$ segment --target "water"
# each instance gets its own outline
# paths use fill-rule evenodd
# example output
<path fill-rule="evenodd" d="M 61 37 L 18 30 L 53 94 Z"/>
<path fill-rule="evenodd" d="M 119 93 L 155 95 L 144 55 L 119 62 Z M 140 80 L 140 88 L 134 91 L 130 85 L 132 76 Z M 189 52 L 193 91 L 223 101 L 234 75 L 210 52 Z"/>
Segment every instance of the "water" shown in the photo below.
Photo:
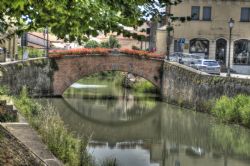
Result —
<path fill-rule="evenodd" d="M 95 158 L 96 162 L 100 162 L 104 159 L 109 158 L 115 158 L 118 162 L 120 166 L 250 166 L 250 131 L 239 126 L 223 125 L 207 114 L 197 113 L 189 110 L 181 109 L 175 106 L 155 100 L 157 96 L 130 92 L 121 88 L 117 88 L 112 82 L 92 82 L 86 81 L 84 82 L 75 84 L 65 92 L 64 98 L 52 98 L 46 99 L 55 106 L 67 126 L 78 135 L 91 135 L 91 140 L 88 146 L 89 153 Z"/>

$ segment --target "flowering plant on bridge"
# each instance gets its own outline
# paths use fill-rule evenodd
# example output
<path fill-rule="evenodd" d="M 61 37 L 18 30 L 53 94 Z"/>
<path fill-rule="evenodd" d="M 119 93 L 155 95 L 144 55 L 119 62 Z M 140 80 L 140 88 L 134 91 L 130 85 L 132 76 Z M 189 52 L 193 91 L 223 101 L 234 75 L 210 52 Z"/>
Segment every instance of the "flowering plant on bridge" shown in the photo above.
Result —
<path fill-rule="evenodd" d="M 104 48 L 74 48 L 76 49 L 62 50 L 51 50 L 49 53 L 49 57 L 52 58 L 61 58 L 67 55 L 67 56 L 76 55 L 81 55 L 98 54 L 107 55 L 111 50 L 112 49 Z"/>
<path fill-rule="evenodd" d="M 140 50 L 123 49 L 119 49 L 119 52 L 122 53 L 131 55 L 135 55 L 147 57 L 161 59 L 165 58 L 164 57 L 164 55 L 158 54 L 151 52 Z"/>
<path fill-rule="evenodd" d="M 107 55 L 112 52 L 112 49 L 104 48 L 75 48 L 77 49 L 61 50 L 51 50 L 49 53 L 49 57 L 52 58 L 61 58 L 65 56 L 74 56 L 89 55 L 94 54 Z M 157 58 L 159 59 L 163 58 L 163 56 L 159 54 L 154 53 L 140 50 L 122 49 L 118 49 L 114 50 L 118 53 L 121 53 L 129 55 L 135 55 L 143 57 Z"/>

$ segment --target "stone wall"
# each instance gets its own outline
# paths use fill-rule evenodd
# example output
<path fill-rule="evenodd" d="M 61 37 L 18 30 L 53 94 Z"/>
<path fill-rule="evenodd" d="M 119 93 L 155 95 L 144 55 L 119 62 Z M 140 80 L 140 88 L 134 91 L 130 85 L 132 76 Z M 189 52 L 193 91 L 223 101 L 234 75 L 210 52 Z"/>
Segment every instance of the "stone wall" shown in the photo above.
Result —
<path fill-rule="evenodd" d="M 165 62 L 163 69 L 162 88 L 162 95 L 164 100 L 171 103 L 175 103 L 179 105 L 182 105 L 189 108 L 193 108 L 200 111 L 207 111 L 207 110 L 214 99 L 221 97 L 223 95 L 232 96 L 236 95 L 240 93 L 250 95 L 250 79 L 243 79 L 228 77 L 224 77 L 212 75 L 207 74 L 190 68 L 177 63 L 171 63 Z"/>
<path fill-rule="evenodd" d="M 14 62 L 6 63 L 0 66 L 0 82 L 1 86 L 5 86 L 9 87 L 11 94 L 15 95 L 19 93 L 23 86 L 26 86 L 28 90 L 32 95 L 36 96 L 40 96 L 53 94 L 52 89 L 52 77 L 54 69 L 53 68 L 52 62 L 50 59 L 42 58 L 37 58 L 35 59 L 30 59 L 30 60 Z"/>

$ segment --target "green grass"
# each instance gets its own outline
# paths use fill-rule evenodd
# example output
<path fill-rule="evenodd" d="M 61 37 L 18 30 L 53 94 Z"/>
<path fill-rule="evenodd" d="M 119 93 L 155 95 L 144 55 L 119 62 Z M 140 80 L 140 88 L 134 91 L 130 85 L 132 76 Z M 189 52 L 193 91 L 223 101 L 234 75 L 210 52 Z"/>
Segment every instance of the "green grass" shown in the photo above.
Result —
<path fill-rule="evenodd" d="M 88 142 L 88 138 L 78 138 L 65 127 L 64 123 L 51 105 L 44 107 L 28 97 L 26 88 L 24 88 L 21 93 L 20 96 L 15 99 L 15 104 L 18 109 L 25 117 L 34 128 L 39 132 L 42 137 L 43 141 L 47 144 L 49 149 L 66 165 L 71 166 L 84 165 L 88 166 L 92 166 L 93 164 L 92 160 L 89 154 L 87 153 L 86 148 Z"/>
<path fill-rule="evenodd" d="M 242 124 L 248 127 L 250 127 L 250 96 L 248 96 L 240 94 L 232 98 L 226 97 L 228 96 L 223 96 L 219 99 L 217 100 L 215 105 L 212 110 L 212 114 L 219 118 L 220 119 L 225 122 L 229 122 Z"/>
<path fill-rule="evenodd" d="M 8 88 L 5 86 L 0 86 L 0 96 L 6 95 L 10 95 L 8 94 L 10 93 Z"/>
<path fill-rule="evenodd" d="M 86 136 L 80 138 L 71 132 L 66 128 L 64 123 L 61 118 L 56 112 L 54 107 L 49 104 L 47 106 L 43 106 L 39 104 L 32 99 L 28 97 L 26 88 L 23 88 L 19 96 L 15 98 L 15 104 L 17 108 L 21 113 L 28 121 L 31 125 L 33 127 L 38 131 L 41 136 L 43 140 L 48 146 L 48 147 L 56 157 L 60 159 L 66 166 L 96 166 L 96 164 L 91 156 L 87 151 L 87 145 L 90 138 Z M 105 162 L 105 159 L 101 165 L 102 166 L 111 166 L 110 163 L 114 163 L 114 162 Z M 116 166 L 117 164 L 115 161 L 116 165 L 111 165 Z"/>
<path fill-rule="evenodd" d="M 132 89 L 136 91 L 136 92 L 149 93 L 156 93 L 157 91 L 156 87 L 150 82 L 146 80 L 142 79 L 144 80 L 140 80 L 135 83 L 132 85 Z"/>

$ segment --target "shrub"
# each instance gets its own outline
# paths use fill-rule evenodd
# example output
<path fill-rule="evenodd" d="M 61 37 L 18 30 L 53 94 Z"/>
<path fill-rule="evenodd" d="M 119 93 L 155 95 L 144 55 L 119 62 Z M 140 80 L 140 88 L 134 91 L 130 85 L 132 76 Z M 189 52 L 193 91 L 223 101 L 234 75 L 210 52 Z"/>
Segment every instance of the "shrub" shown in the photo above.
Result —
<path fill-rule="evenodd" d="M 8 88 L 5 86 L 0 86 L 0 96 L 3 95 L 8 95 L 10 93 Z"/>
<path fill-rule="evenodd" d="M 93 40 L 89 40 L 85 45 L 85 48 L 95 48 L 100 47 L 100 45 L 97 41 Z"/>
<path fill-rule="evenodd" d="M 232 122 L 241 123 L 249 127 L 250 127 L 250 97 L 245 95 L 239 94 L 241 95 L 238 95 L 233 98 L 231 98 L 224 96 L 217 100 L 215 105 L 212 110 L 212 113 L 216 116 L 224 121 L 228 122 Z"/>
<path fill-rule="evenodd" d="M 234 108 L 232 102 L 232 101 L 229 97 L 225 96 L 223 96 L 219 99 L 218 99 L 216 103 L 214 108 L 212 109 L 212 113 L 216 116 L 223 120 L 224 121 L 232 121 L 234 116 L 235 116 L 235 113 L 233 112 Z"/>
<path fill-rule="evenodd" d="M 216 116 L 225 121 L 227 120 L 226 115 L 226 111 L 227 113 L 228 109 L 232 110 L 232 105 L 231 100 L 230 98 L 226 96 L 223 96 L 218 100 L 217 101 L 213 109 L 212 108 L 212 113 Z"/>
<path fill-rule="evenodd" d="M 29 122 L 34 128 L 38 130 L 38 131 L 42 137 L 43 141 L 47 144 L 50 150 L 62 161 L 67 165 L 71 166 L 84 165 L 89 166 L 93 165 L 90 155 L 88 154 L 86 150 L 88 138 L 80 139 L 75 137 L 65 126 L 59 115 L 55 112 L 54 108 L 50 105 L 43 107 L 39 104 L 33 100 L 29 98 L 27 92 L 26 88 L 23 88 L 21 92 L 19 97 L 15 99 L 15 104 L 19 111 L 26 117 Z"/>
<path fill-rule="evenodd" d="M 121 46 L 119 43 L 119 42 L 116 37 L 112 36 L 110 36 L 108 40 L 109 41 L 103 42 L 101 43 L 101 47 L 106 48 L 120 48 Z"/>
<path fill-rule="evenodd" d="M 140 48 L 134 45 L 132 46 L 132 50 L 142 50 Z"/>
<path fill-rule="evenodd" d="M 139 81 L 134 84 L 133 83 L 132 89 L 133 89 L 138 92 L 142 92 L 149 93 L 156 92 L 156 89 L 154 85 L 150 82 L 146 80 L 141 80 Z"/>
<path fill-rule="evenodd" d="M 243 125 L 250 127 L 250 102 L 247 103 L 249 104 L 247 104 L 242 107 L 240 107 L 240 111 L 239 109 L 240 112 L 240 115 Z"/>

